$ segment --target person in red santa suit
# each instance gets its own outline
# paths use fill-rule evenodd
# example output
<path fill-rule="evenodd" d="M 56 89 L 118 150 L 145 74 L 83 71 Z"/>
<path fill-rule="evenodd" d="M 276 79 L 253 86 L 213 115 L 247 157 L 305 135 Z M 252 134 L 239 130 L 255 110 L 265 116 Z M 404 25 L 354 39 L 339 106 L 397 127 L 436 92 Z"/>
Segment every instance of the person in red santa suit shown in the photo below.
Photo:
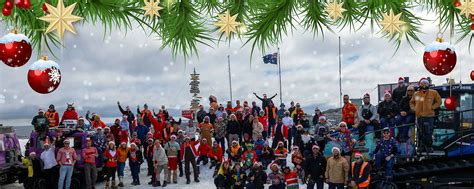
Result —
<path fill-rule="evenodd" d="M 67 108 L 63 114 L 60 124 L 61 125 L 62 125 L 64 120 L 75 120 L 77 123 L 78 117 L 78 115 L 73 105 L 73 103 L 68 103 L 67 106 Z"/>
<path fill-rule="evenodd" d="M 191 174 L 190 169 L 190 165 L 192 165 L 194 174 L 194 180 L 195 182 L 199 182 L 199 176 L 198 169 L 196 163 L 196 157 L 198 153 L 195 147 L 196 144 L 200 142 L 196 141 L 190 141 L 189 135 L 188 137 L 187 135 L 182 145 L 180 151 L 183 152 L 179 155 L 181 155 L 181 160 L 184 161 L 186 178 L 186 184 L 190 184 L 190 176 Z"/>
<path fill-rule="evenodd" d="M 162 141 L 163 144 L 163 139 L 164 130 L 166 125 L 165 125 L 166 123 L 161 119 L 160 118 L 156 119 L 151 116 L 150 117 L 149 121 L 150 119 L 152 126 L 153 124 L 153 138 Z"/>

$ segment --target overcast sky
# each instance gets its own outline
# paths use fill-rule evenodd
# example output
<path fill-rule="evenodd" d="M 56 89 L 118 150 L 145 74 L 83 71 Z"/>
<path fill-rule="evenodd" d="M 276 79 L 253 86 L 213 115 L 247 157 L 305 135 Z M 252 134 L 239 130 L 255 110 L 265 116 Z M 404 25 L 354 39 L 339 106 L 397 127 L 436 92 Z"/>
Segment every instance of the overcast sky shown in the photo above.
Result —
<path fill-rule="evenodd" d="M 184 109 L 189 107 L 191 96 L 189 92 L 189 75 L 194 68 L 201 74 L 201 95 L 204 99 L 203 104 L 208 105 L 207 97 L 212 94 L 218 97 L 219 103 L 225 103 L 229 98 L 227 55 L 231 56 L 233 98 L 251 101 L 258 100 L 252 96 L 252 92 L 272 94 L 279 92 L 278 77 L 278 66 L 263 64 L 260 51 L 256 51 L 250 65 L 250 46 L 243 46 L 243 41 L 235 40 L 228 46 L 226 42 L 212 48 L 199 45 L 199 59 L 191 58 L 185 63 L 182 58 L 172 59 L 171 53 L 168 49 L 160 50 L 161 42 L 153 36 L 148 36 L 139 28 L 127 32 L 114 30 L 104 38 L 104 29 L 98 26 L 76 24 L 78 35 L 67 33 L 65 37 L 65 49 L 55 51 L 60 59 L 51 58 L 61 66 L 62 80 L 58 89 L 51 94 L 41 95 L 30 89 L 27 80 L 28 67 L 38 58 L 34 56 L 26 66 L 14 69 L 1 63 L 0 68 L 0 123 L 6 119 L 29 118 L 35 115 L 39 106 L 46 109 L 49 104 L 55 104 L 60 112 L 63 112 L 67 102 L 74 102 L 80 114 L 84 114 L 88 109 L 106 116 L 119 116 L 116 106 L 117 101 L 135 107 L 146 103 L 156 109 L 163 104 L 172 109 Z M 333 33 L 326 32 L 325 38 L 319 37 L 313 38 L 313 34 L 298 28 L 291 34 L 283 39 L 282 43 L 266 50 L 269 53 L 276 52 L 278 45 L 281 49 L 281 59 L 283 100 L 286 105 L 292 100 L 299 102 L 308 110 L 318 106 L 324 109 L 337 107 L 339 103 L 338 56 L 338 35 L 342 40 L 342 54 L 343 93 L 355 98 L 361 97 L 366 92 L 376 95 L 376 88 L 379 83 L 395 83 L 400 76 L 409 76 L 413 81 L 426 76 L 431 76 L 436 84 L 445 83 L 447 76 L 432 76 L 425 70 L 422 60 L 424 45 L 416 44 L 414 52 L 405 42 L 393 57 L 395 45 L 376 33 L 371 33 L 368 26 L 355 33 L 344 31 Z M 474 56 L 468 52 L 467 40 L 455 45 L 458 60 L 457 65 L 451 75 L 457 82 L 461 78 L 464 83 L 472 83 L 468 75 L 473 68 Z M 423 25 L 421 40 L 427 44 L 435 40 L 436 29 L 435 22 L 427 21 Z M 0 34 L 5 35 L 7 30 L 3 29 Z M 451 41 L 447 35 L 446 40 Z"/>

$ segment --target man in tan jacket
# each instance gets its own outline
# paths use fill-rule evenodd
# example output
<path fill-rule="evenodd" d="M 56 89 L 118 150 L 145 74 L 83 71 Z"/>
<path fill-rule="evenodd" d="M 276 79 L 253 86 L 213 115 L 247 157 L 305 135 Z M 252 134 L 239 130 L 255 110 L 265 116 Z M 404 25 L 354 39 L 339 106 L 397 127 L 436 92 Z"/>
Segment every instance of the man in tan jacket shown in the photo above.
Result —
<path fill-rule="evenodd" d="M 435 109 L 439 108 L 441 104 L 441 98 L 439 94 L 436 90 L 429 89 L 430 82 L 426 78 L 422 78 L 419 83 L 419 89 L 413 96 L 410 102 L 410 108 L 414 111 L 416 116 L 418 129 L 420 129 L 422 134 L 421 137 L 422 144 L 427 152 L 432 152 L 432 143 L 433 125 L 435 113 Z"/>
<path fill-rule="evenodd" d="M 333 152 L 333 156 L 328 159 L 326 168 L 325 177 L 330 189 L 344 189 L 345 184 L 348 179 L 349 167 L 349 165 L 346 159 L 340 156 L 340 149 L 337 147 L 333 147 L 332 152 Z"/>

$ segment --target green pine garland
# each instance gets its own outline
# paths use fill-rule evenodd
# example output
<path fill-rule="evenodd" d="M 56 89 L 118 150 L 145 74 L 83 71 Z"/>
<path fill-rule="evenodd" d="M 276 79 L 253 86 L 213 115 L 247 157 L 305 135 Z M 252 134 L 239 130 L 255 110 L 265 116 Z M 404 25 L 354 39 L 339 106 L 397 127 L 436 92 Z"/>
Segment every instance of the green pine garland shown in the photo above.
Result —
<path fill-rule="evenodd" d="M 421 23 L 424 19 L 412 14 L 414 8 L 420 7 L 439 16 L 442 31 L 449 31 L 449 36 L 459 35 L 458 42 L 469 39 L 469 51 L 474 37 L 471 30 L 471 20 L 459 14 L 459 10 L 454 7 L 454 0 L 422 0 L 418 1 L 402 0 L 367 0 L 363 1 L 353 0 L 338 0 L 344 2 L 343 6 L 346 10 L 341 18 L 335 21 L 330 18 L 325 11 L 328 2 L 321 0 L 226 0 L 222 3 L 218 0 L 162 0 L 160 4 L 164 9 L 160 11 L 161 17 L 152 18 L 143 16 L 143 0 L 63 0 L 66 6 L 76 2 L 77 6 L 73 14 L 83 17 L 83 22 L 102 25 L 104 29 L 104 36 L 114 29 L 121 29 L 126 31 L 138 25 L 150 36 L 157 36 L 162 42 L 162 48 L 170 48 L 174 59 L 181 55 L 186 58 L 194 55 L 198 56 L 197 45 L 201 44 L 209 46 L 219 45 L 224 35 L 219 34 L 217 38 L 212 37 L 216 32 L 216 28 L 213 24 L 217 19 L 217 15 L 229 10 L 232 15 L 238 14 L 237 21 L 247 26 L 247 33 L 238 33 L 237 37 L 245 41 L 244 45 L 250 45 L 253 53 L 257 48 L 263 53 L 267 48 L 277 46 L 281 41 L 283 36 L 288 34 L 288 30 L 294 30 L 297 23 L 304 29 L 313 33 L 314 37 L 323 36 L 325 32 L 333 32 L 334 27 L 340 30 L 347 28 L 355 32 L 368 22 L 375 33 L 379 30 L 378 22 L 383 18 L 383 14 L 392 11 L 396 14 L 402 13 L 402 20 L 406 22 L 404 33 L 392 35 L 383 34 L 386 38 L 395 43 L 397 50 L 405 40 L 411 47 L 415 43 L 422 43 L 418 36 L 422 33 Z M 43 51 L 41 42 L 45 41 L 45 48 L 51 52 L 53 46 L 60 46 L 61 42 L 54 32 L 44 35 L 43 31 L 48 24 L 36 18 L 46 15 L 41 8 L 45 0 L 32 0 L 32 7 L 28 10 L 14 8 L 11 15 L 7 17 L 1 17 L 1 22 L 6 29 L 16 27 L 21 32 L 30 37 L 32 44 L 39 54 Z M 49 4 L 56 5 L 58 0 L 46 0 Z M 4 4 L 6 0 L 0 0 L 0 5 Z M 230 43 L 231 38 L 225 38 Z"/>

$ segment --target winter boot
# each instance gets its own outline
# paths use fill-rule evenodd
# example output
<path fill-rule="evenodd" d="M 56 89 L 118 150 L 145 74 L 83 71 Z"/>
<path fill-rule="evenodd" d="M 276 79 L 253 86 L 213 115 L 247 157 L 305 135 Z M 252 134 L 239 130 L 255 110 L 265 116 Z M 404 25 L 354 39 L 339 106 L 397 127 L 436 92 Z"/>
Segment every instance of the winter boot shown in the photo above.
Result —
<path fill-rule="evenodd" d="M 108 180 L 107 182 L 106 180 L 105 189 L 110 189 L 110 184 Z"/>
<path fill-rule="evenodd" d="M 118 187 L 124 187 L 123 181 L 123 177 L 119 177 L 119 182 Z"/>
<path fill-rule="evenodd" d="M 180 170 L 179 177 L 183 177 L 183 172 L 181 171 Z"/>
<path fill-rule="evenodd" d="M 155 181 L 152 186 L 154 187 L 161 186 L 161 185 L 160 181 Z"/>
<path fill-rule="evenodd" d="M 186 181 L 187 179 L 186 184 L 190 184 L 190 175 L 186 175 Z"/>
<path fill-rule="evenodd" d="M 118 189 L 118 188 L 114 180 L 112 182 L 111 188 L 114 189 Z"/>
<path fill-rule="evenodd" d="M 197 177 L 193 180 L 198 183 L 201 181 L 197 178 Z"/>
<path fill-rule="evenodd" d="M 135 185 L 140 185 L 140 183 L 139 178 L 135 183 Z"/>
<path fill-rule="evenodd" d="M 167 182 L 165 180 L 162 185 L 162 187 L 166 187 L 167 186 Z"/>

